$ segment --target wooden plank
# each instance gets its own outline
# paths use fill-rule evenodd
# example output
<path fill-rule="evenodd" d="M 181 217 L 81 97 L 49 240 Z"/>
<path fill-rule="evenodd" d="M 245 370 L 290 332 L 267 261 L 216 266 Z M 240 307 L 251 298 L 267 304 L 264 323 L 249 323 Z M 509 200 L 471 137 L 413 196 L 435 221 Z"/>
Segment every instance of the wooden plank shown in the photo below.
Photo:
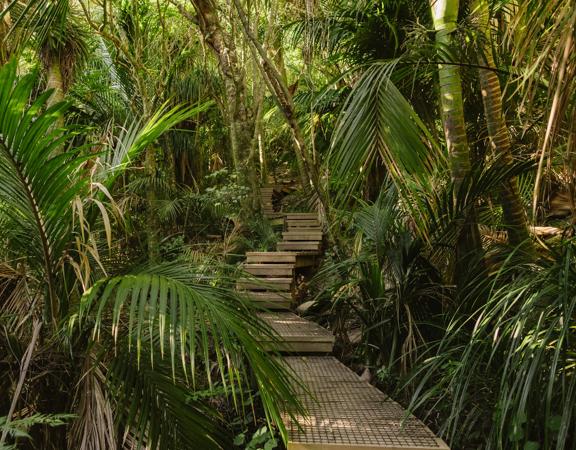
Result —
<path fill-rule="evenodd" d="M 314 233 L 314 232 L 323 234 L 322 228 L 318 227 L 288 227 L 286 231 L 288 232 L 303 233 Z"/>
<path fill-rule="evenodd" d="M 293 253 L 289 252 L 246 252 L 246 263 L 282 263 L 284 264 L 289 263 L 296 263 L 297 256 Z"/>
<path fill-rule="evenodd" d="M 308 412 L 307 416 L 296 416 L 297 423 L 287 413 L 282 416 L 288 432 L 288 450 L 449 450 L 448 446 L 431 432 L 420 420 L 409 414 L 399 405 L 378 389 L 362 380 L 353 372 L 333 357 L 321 356 L 294 357 L 282 359 L 302 382 L 304 386 L 295 386 L 296 395 Z"/>
<path fill-rule="evenodd" d="M 267 290 L 278 291 L 290 291 L 293 283 L 293 278 L 267 278 L 255 279 L 245 278 L 241 278 L 237 280 L 236 289 L 241 290 L 248 290 L 263 291 Z"/>
<path fill-rule="evenodd" d="M 301 219 L 308 220 L 318 220 L 318 213 L 285 213 L 287 220 L 295 219 L 296 220 L 303 220 Z"/>
<path fill-rule="evenodd" d="M 299 225 L 293 226 L 295 225 L 288 225 L 286 228 L 287 231 L 305 232 L 310 231 L 323 232 L 322 227 L 315 225 L 297 226 Z"/>
<path fill-rule="evenodd" d="M 277 249 L 281 251 L 319 251 L 321 247 L 321 243 L 312 241 L 289 241 L 287 242 L 279 242 L 277 245 Z"/>
<path fill-rule="evenodd" d="M 248 299 L 260 307 L 272 310 L 289 310 L 291 305 L 291 294 L 286 292 L 268 292 L 270 291 L 256 292 L 251 291 L 243 293 Z"/>
<path fill-rule="evenodd" d="M 320 224 L 318 220 L 286 220 L 287 226 L 297 227 L 316 226 L 320 226 Z"/>
<path fill-rule="evenodd" d="M 331 332 L 323 328 L 316 323 L 302 318 L 291 312 L 277 312 L 273 313 L 262 313 L 258 315 L 264 320 L 279 337 L 281 341 L 272 343 L 265 339 L 260 341 L 269 344 L 266 346 L 282 352 L 301 353 L 328 353 L 332 352 L 334 343 L 334 337 Z"/>
<path fill-rule="evenodd" d="M 244 264 L 243 269 L 247 272 L 253 275 L 274 277 L 285 276 L 289 277 L 293 276 L 295 265 L 294 263 L 290 264 Z"/>
<path fill-rule="evenodd" d="M 284 241 L 322 241 L 322 231 L 289 231 L 281 233 Z"/>
<path fill-rule="evenodd" d="M 246 263 L 253 264 L 259 263 L 272 264 L 281 264 L 292 263 L 297 268 L 309 267 L 315 264 L 315 256 L 309 252 L 285 251 L 287 252 L 247 252 L 246 255 L 247 256 Z"/>

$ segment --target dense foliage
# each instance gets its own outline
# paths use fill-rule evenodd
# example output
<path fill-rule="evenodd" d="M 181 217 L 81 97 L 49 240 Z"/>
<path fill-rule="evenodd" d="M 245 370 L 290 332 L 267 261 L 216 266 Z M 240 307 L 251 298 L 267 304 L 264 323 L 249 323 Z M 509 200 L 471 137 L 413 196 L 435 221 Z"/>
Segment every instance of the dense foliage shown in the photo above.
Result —
<path fill-rule="evenodd" d="M 280 408 L 300 412 L 291 390 L 292 376 L 254 340 L 256 335 L 271 333 L 233 289 L 243 251 L 271 249 L 278 237 L 260 211 L 260 186 L 289 180 L 294 188 L 283 200 L 283 210 L 320 211 L 326 231 L 326 255 L 315 277 L 300 286 L 299 298 L 308 300 L 305 311 L 336 333 L 339 358 L 408 407 L 454 448 L 559 449 L 576 447 L 576 211 L 576 4 L 565 0 L 364 0 L 232 1 L 204 0 L 153 2 L 146 0 L 0 0 L 0 371 L 0 448 L 83 449 L 127 448 L 168 449 L 224 448 L 269 449 L 284 445 Z"/>

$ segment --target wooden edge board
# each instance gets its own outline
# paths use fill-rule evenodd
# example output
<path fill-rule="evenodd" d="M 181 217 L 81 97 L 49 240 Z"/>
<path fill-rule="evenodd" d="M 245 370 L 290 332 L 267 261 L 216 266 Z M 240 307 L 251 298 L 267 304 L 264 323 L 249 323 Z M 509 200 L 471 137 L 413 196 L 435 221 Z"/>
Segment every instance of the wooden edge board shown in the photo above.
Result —
<path fill-rule="evenodd" d="M 438 447 L 422 446 L 401 447 L 397 446 L 362 445 L 354 444 L 337 444 L 333 443 L 325 444 L 310 443 L 288 442 L 287 450 L 450 450 L 443 440 L 438 438 Z"/>
<path fill-rule="evenodd" d="M 304 353 L 332 353 L 333 349 L 333 343 L 324 341 L 282 341 L 274 343 L 266 341 L 262 341 L 260 342 L 265 351 L 277 351 L 283 353 L 299 354 Z"/>
<path fill-rule="evenodd" d="M 248 257 L 249 256 L 265 256 L 269 255 L 286 256 L 292 256 L 295 254 L 291 252 L 273 251 L 271 252 L 247 252 L 244 254 Z"/>

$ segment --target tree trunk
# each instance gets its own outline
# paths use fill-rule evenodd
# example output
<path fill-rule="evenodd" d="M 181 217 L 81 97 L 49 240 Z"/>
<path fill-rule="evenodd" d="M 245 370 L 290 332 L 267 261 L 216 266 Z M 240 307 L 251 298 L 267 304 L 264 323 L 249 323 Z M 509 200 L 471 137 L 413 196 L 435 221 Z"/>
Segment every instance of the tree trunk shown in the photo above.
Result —
<path fill-rule="evenodd" d="M 469 147 L 465 129 L 461 82 L 459 67 L 452 64 L 439 64 L 440 95 L 443 125 L 449 156 L 451 175 L 458 186 L 462 180 L 470 171 Z M 449 47 L 452 43 L 452 34 L 456 28 L 459 0 L 430 0 L 436 34 L 436 42 L 443 47 Z"/>
<path fill-rule="evenodd" d="M 239 62 L 233 38 L 225 32 L 221 25 L 218 13 L 212 0 L 192 0 L 196 13 L 196 17 L 188 17 L 180 6 L 183 15 L 196 23 L 199 27 L 205 43 L 212 49 L 218 61 L 220 71 L 223 78 L 225 89 L 225 99 L 227 121 L 229 125 L 229 135 L 232 159 L 237 172 L 244 177 L 244 181 L 251 187 L 254 196 L 258 197 L 259 188 L 255 165 L 250 155 L 253 131 L 253 118 L 251 112 L 246 106 L 247 101 L 245 77 L 245 72 Z"/>
<path fill-rule="evenodd" d="M 457 191 L 460 187 L 463 180 L 471 171 L 471 165 L 469 147 L 465 126 L 460 71 L 456 64 L 439 64 L 440 100 L 444 132 L 449 156 L 449 162 L 452 179 Z M 482 249 L 479 230 L 474 205 L 471 205 L 471 209 L 466 213 L 456 247 L 456 272 L 455 276 L 457 284 L 461 285 L 467 281 L 467 277 L 472 273 L 475 266 L 482 265 Z M 452 34 L 456 29 L 459 5 L 459 0 L 430 0 L 437 44 L 445 49 L 452 46 Z"/>
<path fill-rule="evenodd" d="M 66 85 L 58 54 L 48 52 L 44 53 L 42 60 L 43 60 L 46 76 L 46 90 L 53 89 L 52 93 L 46 102 L 46 108 L 49 108 L 56 104 L 64 101 L 65 99 Z M 63 114 L 59 113 L 57 118 L 52 127 L 52 129 L 62 128 L 65 123 L 65 118 Z M 54 156 L 61 153 L 65 150 L 61 144 L 53 150 L 52 155 Z"/>
<path fill-rule="evenodd" d="M 147 219 L 145 225 L 145 230 L 149 263 L 150 262 L 154 264 L 159 262 L 160 258 L 160 240 L 158 235 L 160 228 L 160 221 L 158 215 L 156 185 L 152 179 L 157 176 L 156 154 L 156 150 L 153 146 L 149 146 L 146 150 L 145 157 L 145 165 L 146 173 L 150 180 L 150 184 L 146 192 L 147 207 L 146 214 Z"/>
<path fill-rule="evenodd" d="M 480 68 L 479 75 L 482 97 L 490 143 L 492 148 L 505 164 L 511 164 L 513 160 L 511 150 L 510 138 L 502 110 L 502 94 L 499 79 L 496 73 L 492 70 Z M 517 180 L 514 178 L 504 183 L 499 194 L 509 241 L 511 245 L 516 246 L 522 245 L 525 251 L 531 253 L 534 249 L 528 232 L 526 216 L 519 196 Z M 491 45 L 491 37 L 489 19 L 489 8 L 487 0 L 476 0 L 473 7 L 475 17 L 480 35 L 478 40 L 479 44 L 479 65 L 490 68 L 495 68 Z"/>
<path fill-rule="evenodd" d="M 56 56 L 50 59 L 49 64 L 47 68 L 47 75 L 46 89 L 52 89 L 54 90 L 47 102 L 47 107 L 51 107 L 51 106 L 64 100 L 64 87 L 63 76 L 61 72 L 61 66 Z"/>
<path fill-rule="evenodd" d="M 11 51 L 8 43 L 6 39 L 11 28 L 12 24 L 11 15 L 9 11 L 6 11 L 10 3 L 8 0 L 0 0 L 0 11 L 4 11 L 4 17 L 0 19 L 0 67 L 7 63 L 11 55 Z"/>
<path fill-rule="evenodd" d="M 271 59 L 250 28 L 246 14 L 239 1 L 234 0 L 234 4 L 239 17 L 242 24 L 243 30 L 255 55 L 260 57 L 262 61 L 258 66 L 269 89 L 276 100 L 292 132 L 296 158 L 303 186 L 312 185 L 320 200 L 323 201 L 319 185 L 319 180 L 316 168 L 308 156 L 304 137 L 298 123 L 292 97 L 281 74 L 275 66 Z"/>

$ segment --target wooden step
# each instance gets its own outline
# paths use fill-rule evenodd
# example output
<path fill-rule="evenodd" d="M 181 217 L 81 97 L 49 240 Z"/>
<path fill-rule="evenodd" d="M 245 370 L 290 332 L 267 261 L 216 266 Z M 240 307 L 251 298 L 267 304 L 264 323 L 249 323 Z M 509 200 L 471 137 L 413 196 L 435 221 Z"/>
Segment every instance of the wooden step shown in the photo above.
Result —
<path fill-rule="evenodd" d="M 373 386 L 361 380 L 355 373 L 332 356 L 312 356 L 302 357 L 294 356 L 281 359 L 303 384 L 294 386 L 297 397 L 308 412 L 307 417 L 297 416 L 293 418 L 286 414 L 281 415 L 288 433 L 287 450 L 450 450 L 444 441 L 436 437 L 425 424 L 410 414 L 388 396 Z"/>
<path fill-rule="evenodd" d="M 236 287 L 239 290 L 245 290 L 264 291 L 268 290 L 273 291 L 290 291 L 292 287 L 293 279 L 292 277 L 288 278 L 260 278 L 262 279 L 241 278 L 237 280 Z"/>
<path fill-rule="evenodd" d="M 290 292 L 271 292 L 267 291 L 259 292 L 250 291 L 241 293 L 255 304 L 262 308 L 265 308 L 271 310 L 289 310 L 291 305 L 292 298 Z"/>
<path fill-rule="evenodd" d="M 289 263 L 296 263 L 297 256 L 293 253 L 289 252 L 246 252 L 246 262 L 250 264 L 255 263 L 280 263 L 284 264 Z"/>
<path fill-rule="evenodd" d="M 314 226 L 319 227 L 320 225 L 319 221 L 317 220 L 287 220 L 286 223 L 288 227 L 309 227 Z"/>
<path fill-rule="evenodd" d="M 313 251 L 318 252 L 321 248 L 321 243 L 313 241 L 289 241 L 285 242 L 279 242 L 277 245 L 277 249 L 281 251 Z"/>
<path fill-rule="evenodd" d="M 247 272 L 253 275 L 258 276 L 280 277 L 282 276 L 291 277 L 293 276 L 295 264 L 244 264 L 243 269 Z"/>
<path fill-rule="evenodd" d="M 281 341 L 270 345 L 266 339 L 260 341 L 281 352 L 300 353 L 328 353 L 332 352 L 334 341 L 334 337 L 331 332 L 323 328 L 316 323 L 300 317 L 292 312 L 259 313 L 259 315 L 272 329 L 278 336 Z"/>
<path fill-rule="evenodd" d="M 318 220 L 318 213 L 285 213 L 287 220 Z"/>
<path fill-rule="evenodd" d="M 286 231 L 305 232 L 315 232 L 313 231 L 319 232 L 323 232 L 322 228 L 319 226 L 314 225 L 312 226 L 295 226 L 289 225 L 286 227 Z"/>
<path fill-rule="evenodd" d="M 284 241 L 322 241 L 322 231 L 298 231 L 289 231 L 281 233 Z"/>

